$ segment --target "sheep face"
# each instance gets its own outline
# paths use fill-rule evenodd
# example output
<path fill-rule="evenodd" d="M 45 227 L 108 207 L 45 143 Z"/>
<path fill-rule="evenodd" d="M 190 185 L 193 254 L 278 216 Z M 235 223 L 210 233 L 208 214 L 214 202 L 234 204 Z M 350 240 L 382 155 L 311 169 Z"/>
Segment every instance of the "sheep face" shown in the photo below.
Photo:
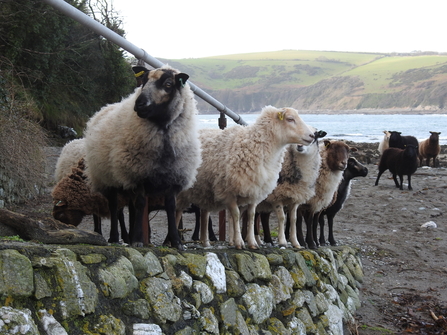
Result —
<path fill-rule="evenodd" d="M 66 224 L 69 224 L 74 226 L 78 226 L 81 222 L 85 214 L 83 211 L 74 209 L 68 209 L 68 206 L 66 202 L 62 201 L 55 201 L 55 203 L 53 209 L 53 216 L 55 219 L 60 221 Z"/>
<path fill-rule="evenodd" d="M 311 130 L 303 121 L 299 116 L 297 110 L 290 108 L 284 108 L 279 111 L 277 117 L 281 128 L 277 132 L 278 136 L 282 137 L 281 144 L 298 143 L 296 144 L 310 145 L 314 141 L 315 135 Z"/>
<path fill-rule="evenodd" d="M 435 142 L 438 143 L 439 141 L 439 134 L 440 136 L 441 132 L 436 132 L 430 131 L 430 140 L 431 142 Z"/>
<path fill-rule="evenodd" d="M 141 89 L 141 93 L 136 100 L 134 108 L 140 118 L 144 118 L 164 127 L 168 126 L 178 115 L 173 114 L 179 109 L 174 108 L 180 102 L 179 95 L 189 76 L 176 70 L 166 67 L 146 72 L 143 78 L 143 85 Z"/>
<path fill-rule="evenodd" d="M 324 143 L 325 149 L 327 152 L 326 161 L 327 165 L 331 171 L 343 171 L 346 169 L 348 162 L 350 150 L 349 146 L 345 143 L 340 141 L 330 141 L 326 140 Z"/>
<path fill-rule="evenodd" d="M 346 171 L 350 171 L 348 172 L 354 177 L 360 176 L 363 177 L 367 176 L 368 172 L 368 171 L 367 167 L 366 167 L 355 159 L 354 157 L 350 157 L 348 160 L 348 163 Z"/>

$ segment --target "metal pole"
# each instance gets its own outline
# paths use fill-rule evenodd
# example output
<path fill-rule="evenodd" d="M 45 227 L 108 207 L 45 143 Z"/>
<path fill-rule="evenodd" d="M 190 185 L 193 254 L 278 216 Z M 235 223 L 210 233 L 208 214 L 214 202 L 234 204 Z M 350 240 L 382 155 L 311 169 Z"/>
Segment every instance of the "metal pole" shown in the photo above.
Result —
<path fill-rule="evenodd" d="M 109 29 L 69 4 L 62 0 L 43 0 L 43 1 L 59 10 L 66 15 L 86 26 L 92 30 L 116 44 L 133 55 L 138 59 L 142 59 L 154 68 L 158 68 L 164 65 L 162 62 L 146 53 L 143 49 L 137 47 L 118 34 Z M 192 91 L 198 96 L 214 107 L 219 111 L 224 113 L 230 117 L 237 123 L 243 125 L 248 125 L 240 116 L 195 85 L 192 82 L 188 81 Z"/>

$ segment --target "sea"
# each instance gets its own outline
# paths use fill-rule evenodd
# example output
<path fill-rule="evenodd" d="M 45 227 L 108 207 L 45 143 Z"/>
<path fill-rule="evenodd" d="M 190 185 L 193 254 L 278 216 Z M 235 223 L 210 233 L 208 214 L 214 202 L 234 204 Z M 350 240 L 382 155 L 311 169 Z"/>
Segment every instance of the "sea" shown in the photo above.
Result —
<path fill-rule="evenodd" d="M 394 131 L 399 131 L 404 135 L 411 135 L 415 137 L 420 141 L 429 137 L 431 131 L 441 132 L 439 142 L 443 145 L 447 145 L 447 114 L 384 114 L 380 115 L 374 114 L 299 114 L 305 123 L 319 130 L 323 130 L 327 132 L 326 138 L 338 140 L 346 140 L 359 143 L 363 142 L 368 143 L 380 142 L 384 136 L 383 130 Z M 218 128 L 218 122 L 219 114 L 206 114 L 202 115 L 198 115 L 200 128 Z M 240 114 L 241 118 L 249 125 L 254 123 L 259 114 Z M 227 116 L 227 128 L 237 124 L 233 120 L 233 119 Z"/>

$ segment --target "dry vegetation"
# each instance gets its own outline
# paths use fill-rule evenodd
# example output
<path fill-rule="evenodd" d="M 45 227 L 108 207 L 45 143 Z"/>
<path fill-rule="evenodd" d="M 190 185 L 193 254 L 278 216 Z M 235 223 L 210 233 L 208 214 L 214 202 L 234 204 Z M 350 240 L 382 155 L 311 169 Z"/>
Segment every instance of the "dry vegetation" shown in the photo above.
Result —
<path fill-rule="evenodd" d="M 45 170 L 45 159 L 43 149 L 46 143 L 46 138 L 44 130 L 40 126 L 38 122 L 39 114 L 35 106 L 27 100 L 22 91 L 19 98 L 15 87 L 11 86 L 7 87 L 3 86 L 0 92 L 0 177 L 0 183 L 8 184 L 7 180 L 11 179 L 15 181 L 17 189 L 22 191 L 17 195 L 23 197 L 37 194 L 39 189 L 43 186 L 38 183 L 42 180 L 42 175 Z"/>

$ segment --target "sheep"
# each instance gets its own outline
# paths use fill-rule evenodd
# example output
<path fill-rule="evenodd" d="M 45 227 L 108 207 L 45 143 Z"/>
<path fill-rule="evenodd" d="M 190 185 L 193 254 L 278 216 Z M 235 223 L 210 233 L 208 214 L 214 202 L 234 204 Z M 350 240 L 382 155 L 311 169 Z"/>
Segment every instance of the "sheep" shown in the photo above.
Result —
<path fill-rule="evenodd" d="M 229 210 L 233 224 L 230 228 L 230 245 L 234 245 L 238 249 L 244 248 L 244 242 L 241 235 L 239 206 L 247 206 L 248 220 L 247 244 L 248 248 L 255 249 L 259 248 L 255 240 L 253 228 L 256 205 L 264 199 L 275 187 L 287 145 L 292 143 L 308 145 L 313 141 L 314 137 L 313 133 L 301 119 L 294 108 L 283 108 L 279 109 L 272 106 L 265 106 L 254 124 L 245 127 L 237 125 L 223 130 L 215 129 L 200 129 L 200 138 L 202 145 L 202 164 L 198 170 L 197 179 L 193 187 L 179 194 L 178 199 L 179 207 L 177 212 L 193 203 L 201 208 L 201 242 L 206 248 L 209 244 L 207 224 L 210 211 L 219 211 L 225 208 Z"/>
<path fill-rule="evenodd" d="M 187 83 L 189 76 L 166 65 L 160 68 L 147 71 L 143 76 L 142 86 L 120 102 L 113 105 L 110 111 L 105 114 L 94 115 L 88 122 L 85 130 L 87 175 L 94 191 L 100 191 L 108 198 L 111 217 L 111 228 L 117 230 L 116 205 L 116 194 L 118 190 L 131 191 L 132 197 L 130 204 L 135 210 L 135 216 L 131 223 L 130 238 L 132 246 L 142 246 L 142 222 L 145 203 L 145 195 L 156 196 L 164 196 L 168 222 L 168 233 L 171 246 L 183 250 L 175 221 L 176 196 L 182 190 L 191 187 L 194 182 L 201 161 L 200 146 L 197 129 L 196 102 L 192 91 Z"/>
<path fill-rule="evenodd" d="M 54 176 L 56 183 L 60 181 L 64 177 L 72 172 L 72 168 L 77 166 L 78 163 L 81 158 L 85 157 L 85 140 L 81 138 L 82 139 L 76 139 L 69 142 L 63 147 L 56 163 L 56 166 Z"/>
<path fill-rule="evenodd" d="M 383 151 L 389 148 L 389 141 L 391 133 L 390 132 L 385 130 L 384 132 L 383 130 L 384 136 L 381 142 L 379 143 L 378 150 L 380 154 L 383 154 Z"/>
<path fill-rule="evenodd" d="M 395 131 L 390 131 L 389 146 L 390 147 L 405 149 L 405 145 L 410 144 L 411 144 L 417 147 L 419 144 L 418 140 L 413 136 L 407 135 L 408 136 L 403 136 L 402 137 L 401 132 Z"/>
<path fill-rule="evenodd" d="M 265 214 L 261 216 L 261 220 L 264 230 L 264 235 L 271 243 L 270 231 L 268 225 L 268 214 L 275 210 L 278 220 L 278 243 L 280 247 L 287 247 L 285 228 L 285 220 L 284 207 L 287 207 L 290 219 L 294 222 L 296 221 L 296 215 L 298 206 L 311 198 L 315 193 L 315 184 L 320 166 L 321 162 L 321 158 L 319 152 L 318 138 L 324 137 L 327 133 L 323 131 L 314 132 L 315 140 L 310 146 L 306 147 L 299 145 L 288 145 L 284 160 L 275 189 L 257 207 L 255 212 Z M 291 243 L 294 248 L 301 248 L 296 237 L 296 225 L 292 225 Z"/>
<path fill-rule="evenodd" d="M 325 216 L 327 217 L 328 227 L 328 239 L 329 243 L 333 246 L 337 245 L 333 235 L 333 220 L 335 216 L 343 207 L 344 203 L 350 194 L 351 186 L 351 180 L 356 177 L 366 177 L 368 173 L 368 169 L 354 158 L 350 157 L 348 160 L 347 168 L 344 171 L 342 180 L 338 187 L 338 189 L 336 192 L 336 198 L 334 202 L 328 207 L 323 210 L 320 215 L 319 218 L 320 231 L 319 244 L 323 246 L 326 245 L 324 234 L 324 228 Z"/>
<path fill-rule="evenodd" d="M 403 190 L 403 175 L 407 175 L 408 181 L 408 189 L 412 191 L 411 180 L 411 175 L 415 173 L 417 169 L 418 165 L 418 147 L 411 144 L 407 144 L 405 149 L 395 148 L 391 147 L 385 150 L 379 162 L 378 170 L 379 169 L 377 178 L 375 184 L 377 186 L 381 175 L 388 169 L 393 175 L 393 179 L 396 186 L 401 190 Z M 399 175 L 400 183 L 398 183 L 396 176 Z"/>
<path fill-rule="evenodd" d="M 433 167 L 436 167 L 436 159 L 439 154 L 441 150 L 439 143 L 439 138 L 440 132 L 436 132 L 430 131 L 431 134 L 429 138 L 424 140 L 419 143 L 419 149 L 418 154 L 420 162 L 421 167 L 424 157 L 426 160 L 426 165 L 430 167 L 430 158 L 433 158 Z"/>
<path fill-rule="evenodd" d="M 97 192 L 91 192 L 90 187 L 86 181 L 84 160 L 86 151 L 85 146 L 85 139 L 81 138 L 67 143 L 63 148 L 56 164 L 55 175 L 56 184 L 52 191 L 53 205 L 53 217 L 58 220 L 67 224 L 78 226 L 81 222 L 85 215 L 93 215 L 94 221 L 94 231 L 102 235 L 101 221 L 101 217 L 109 217 L 108 203 L 106 198 L 101 194 Z M 118 214 L 121 231 L 121 236 L 126 244 L 129 242 L 124 219 L 123 209 L 127 204 L 126 198 L 122 193 L 119 196 L 120 209 Z M 120 237 L 115 238 L 111 236 L 110 240 L 115 240 Z"/>
<path fill-rule="evenodd" d="M 317 233 L 318 221 L 321 211 L 330 205 L 341 181 L 343 177 L 343 172 L 347 166 L 350 151 L 355 151 L 357 148 L 350 148 L 347 144 L 342 141 L 333 141 L 325 140 L 320 146 L 321 164 L 316 182 L 315 191 L 315 195 L 304 204 L 299 206 L 298 211 L 297 230 L 298 240 L 301 246 L 306 246 L 310 249 L 316 249 L 319 245 L 316 237 Z M 305 240 L 304 238 L 301 225 L 301 216 L 304 217 L 307 228 Z M 291 224 L 295 221 L 290 220 Z"/>

